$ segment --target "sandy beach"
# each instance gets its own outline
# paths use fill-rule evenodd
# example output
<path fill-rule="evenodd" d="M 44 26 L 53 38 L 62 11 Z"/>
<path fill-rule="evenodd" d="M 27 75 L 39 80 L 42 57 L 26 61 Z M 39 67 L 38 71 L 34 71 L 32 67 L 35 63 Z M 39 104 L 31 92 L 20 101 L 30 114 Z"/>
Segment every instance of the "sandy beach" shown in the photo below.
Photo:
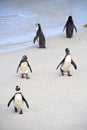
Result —
<path fill-rule="evenodd" d="M 0 73 L 1 71 L 0 80 L 1 78 L 0 87 L 0 129 L 3 130 L 38 130 L 54 130 L 52 129 L 59 130 L 87 130 L 87 81 L 86 83 L 87 77 L 86 73 L 87 69 L 87 63 L 86 59 L 87 55 L 87 42 L 86 44 L 87 38 L 87 28 L 82 28 L 80 29 L 79 29 L 77 35 L 75 32 L 73 38 L 69 39 L 66 38 L 64 34 L 60 36 L 49 39 L 47 39 L 46 44 L 47 48 L 45 49 L 38 49 L 37 46 L 18 51 L 0 55 L 1 62 Z M 28 102 L 30 106 L 30 109 L 26 109 L 25 103 L 23 111 L 24 113 L 23 115 L 15 114 L 13 111 L 13 103 L 8 109 L 7 104 L 8 102 L 15 92 L 15 86 L 18 85 L 21 87 L 21 90 Z M 68 77 L 67 75 L 63 76 L 61 76 L 60 70 L 56 70 L 56 68 L 58 64 L 63 58 L 65 54 L 64 50 L 67 46 L 70 49 L 72 57 L 76 63 L 78 68 L 76 71 L 73 67 L 71 67 L 71 71 L 72 77 Z M 25 53 L 27 56 L 33 71 L 32 73 L 29 73 L 30 78 L 29 80 L 20 78 L 20 74 L 16 74 L 16 69 L 18 65 L 21 58 Z"/>

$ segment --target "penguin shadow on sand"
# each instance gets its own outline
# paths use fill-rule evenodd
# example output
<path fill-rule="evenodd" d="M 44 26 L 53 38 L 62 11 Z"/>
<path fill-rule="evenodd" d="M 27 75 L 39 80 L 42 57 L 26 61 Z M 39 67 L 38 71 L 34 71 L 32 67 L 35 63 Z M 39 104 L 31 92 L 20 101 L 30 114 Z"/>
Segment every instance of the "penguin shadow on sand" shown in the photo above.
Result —
<path fill-rule="evenodd" d="M 23 94 L 21 93 L 19 85 L 18 87 L 17 85 L 15 89 L 16 91 L 16 92 L 13 96 L 9 101 L 7 105 L 8 108 L 13 100 L 14 110 L 15 113 L 23 114 L 23 105 L 24 101 L 27 107 L 28 109 L 29 107 L 29 105 Z"/>
<path fill-rule="evenodd" d="M 17 72 L 16 70 L 17 74 L 20 68 L 20 70 L 21 78 L 24 79 L 22 78 L 30 79 L 29 75 L 28 77 L 29 72 L 29 68 L 31 73 L 32 73 L 32 69 L 29 63 L 28 59 L 29 58 L 25 55 L 24 54 L 17 68 Z"/>
<path fill-rule="evenodd" d="M 77 65 L 76 64 L 71 57 L 69 48 L 66 48 L 65 51 L 66 55 L 65 53 L 65 56 L 61 62 L 60 62 L 56 68 L 56 70 L 60 67 L 61 74 L 63 77 L 66 73 L 68 76 L 72 76 L 70 73 L 70 68 L 72 64 L 74 68 L 77 69 Z"/>
<path fill-rule="evenodd" d="M 36 26 L 36 35 L 33 40 L 34 45 L 37 40 L 38 45 L 39 43 L 39 48 L 46 48 L 46 43 L 45 36 L 41 28 L 41 27 L 40 23 L 37 23 Z"/>

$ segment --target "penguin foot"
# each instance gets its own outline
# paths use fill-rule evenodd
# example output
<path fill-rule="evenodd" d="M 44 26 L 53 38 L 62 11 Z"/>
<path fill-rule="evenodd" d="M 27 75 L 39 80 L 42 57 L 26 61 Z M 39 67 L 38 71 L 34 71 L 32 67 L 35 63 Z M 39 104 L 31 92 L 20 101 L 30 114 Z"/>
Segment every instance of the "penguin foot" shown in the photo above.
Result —
<path fill-rule="evenodd" d="M 61 71 L 62 76 L 64 76 L 64 73 Z"/>
<path fill-rule="evenodd" d="M 15 113 L 19 112 L 18 111 L 16 107 L 14 107 L 14 108 Z"/>
<path fill-rule="evenodd" d="M 73 76 L 70 74 L 68 74 L 68 76 Z"/>
<path fill-rule="evenodd" d="M 26 74 L 26 79 L 30 79 L 31 78 L 27 75 Z"/>
<path fill-rule="evenodd" d="M 64 73 L 62 69 L 60 69 L 62 77 L 63 75 L 64 77 Z"/>
<path fill-rule="evenodd" d="M 68 76 L 73 76 L 70 74 L 68 74 Z"/>
<path fill-rule="evenodd" d="M 69 73 L 71 72 L 68 72 L 68 76 L 73 76 Z"/>
<path fill-rule="evenodd" d="M 44 46 L 40 46 L 37 48 L 47 48 Z"/>
<path fill-rule="evenodd" d="M 23 114 L 23 112 L 24 111 L 20 110 L 19 114 Z"/>
<path fill-rule="evenodd" d="M 30 79 L 30 77 L 26 77 L 26 79 Z"/>
<path fill-rule="evenodd" d="M 25 78 L 23 74 L 22 73 L 21 78 Z"/>

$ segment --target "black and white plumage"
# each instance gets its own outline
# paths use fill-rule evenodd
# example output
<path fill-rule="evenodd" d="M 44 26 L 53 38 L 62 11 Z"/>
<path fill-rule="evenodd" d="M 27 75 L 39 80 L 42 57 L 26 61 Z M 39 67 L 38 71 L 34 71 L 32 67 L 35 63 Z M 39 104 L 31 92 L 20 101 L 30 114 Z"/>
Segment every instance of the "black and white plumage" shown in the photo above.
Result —
<path fill-rule="evenodd" d="M 64 27 L 63 32 L 66 27 L 66 36 L 67 38 L 71 38 L 73 35 L 73 30 L 74 28 L 77 33 L 76 25 L 75 27 L 74 23 L 72 19 L 72 16 L 69 16 L 67 21 Z"/>
<path fill-rule="evenodd" d="M 28 59 L 26 55 L 24 55 L 21 60 L 17 68 L 17 74 L 20 67 L 21 78 L 24 78 L 29 79 L 28 73 L 30 68 L 30 72 L 32 73 L 32 70 L 30 65 L 28 61 Z"/>
<path fill-rule="evenodd" d="M 66 54 L 64 58 L 59 64 L 56 69 L 58 69 L 61 64 L 60 70 L 62 75 L 64 75 L 64 72 L 67 72 L 68 74 L 68 76 L 72 76 L 70 73 L 70 68 L 72 64 L 76 70 L 77 68 L 76 64 L 71 57 L 70 52 L 68 48 L 66 48 L 65 51 Z"/>
<path fill-rule="evenodd" d="M 33 43 L 35 43 L 37 39 L 39 46 L 39 48 L 46 48 L 46 42 L 44 34 L 42 31 L 41 26 L 38 22 L 36 25 L 36 35 L 33 40 Z"/>
<path fill-rule="evenodd" d="M 28 109 L 29 107 L 28 102 L 26 100 L 23 95 L 20 91 L 20 87 L 18 86 L 16 86 L 16 91 L 17 91 L 14 95 L 10 100 L 7 105 L 9 107 L 11 102 L 13 101 L 14 107 L 14 111 L 17 112 L 19 111 L 19 114 L 23 114 L 23 109 L 22 111 L 23 107 L 23 103 L 24 101 Z"/>

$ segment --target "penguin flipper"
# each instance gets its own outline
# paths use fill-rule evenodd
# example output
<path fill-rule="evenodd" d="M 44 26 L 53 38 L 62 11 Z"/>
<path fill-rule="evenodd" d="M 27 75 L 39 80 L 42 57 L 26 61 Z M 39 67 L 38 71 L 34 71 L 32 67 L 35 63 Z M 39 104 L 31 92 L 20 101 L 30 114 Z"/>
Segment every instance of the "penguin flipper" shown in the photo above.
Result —
<path fill-rule="evenodd" d="M 7 105 L 9 108 L 11 101 L 12 103 L 12 99 L 13 101 L 15 96 L 13 96 L 10 100 Z"/>
<path fill-rule="evenodd" d="M 77 33 L 77 29 L 75 25 L 74 24 L 74 28 Z"/>
<path fill-rule="evenodd" d="M 33 40 L 33 43 L 35 43 L 38 37 L 37 33 Z"/>
<path fill-rule="evenodd" d="M 55 68 L 58 69 L 60 65 L 64 62 L 65 58 L 58 64 L 59 65 Z"/>
<path fill-rule="evenodd" d="M 72 60 L 71 61 L 72 66 L 73 65 L 76 70 L 77 68 L 77 67 L 76 63 Z"/>
<path fill-rule="evenodd" d="M 17 72 L 16 70 L 17 74 L 20 66 L 21 66 L 22 60 L 21 60 L 17 68 Z"/>
<path fill-rule="evenodd" d="M 25 103 L 27 107 L 28 109 L 29 107 L 28 103 L 22 94 L 23 101 L 25 102 Z"/>
<path fill-rule="evenodd" d="M 66 27 L 66 24 L 63 29 L 63 33 Z"/>
<path fill-rule="evenodd" d="M 32 70 L 30 65 L 29 69 L 30 67 L 30 71 L 32 74 Z"/>
<path fill-rule="evenodd" d="M 32 73 L 32 69 L 29 63 L 27 62 L 29 68 L 31 73 Z"/>

